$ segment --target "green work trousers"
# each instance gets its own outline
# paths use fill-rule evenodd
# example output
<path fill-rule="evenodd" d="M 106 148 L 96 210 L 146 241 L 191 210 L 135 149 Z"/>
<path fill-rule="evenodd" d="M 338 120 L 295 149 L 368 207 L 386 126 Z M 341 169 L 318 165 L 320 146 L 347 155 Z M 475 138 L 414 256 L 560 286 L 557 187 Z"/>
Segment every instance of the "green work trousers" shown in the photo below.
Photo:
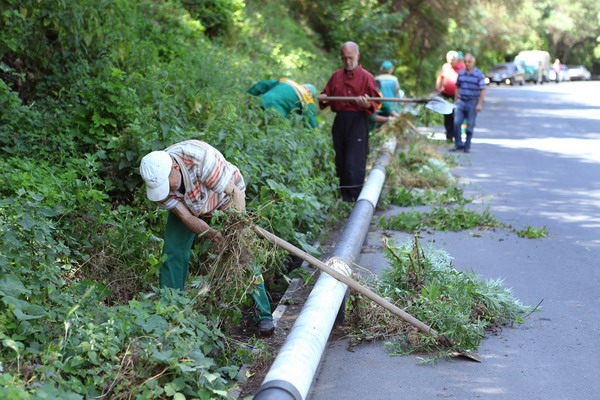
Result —
<path fill-rule="evenodd" d="M 168 287 L 183 290 L 185 285 L 185 281 L 187 276 L 191 248 L 196 235 L 186 227 L 183 223 L 174 213 L 170 212 L 168 218 L 164 238 L 163 254 L 166 258 L 160 270 L 159 284 L 161 288 Z M 252 282 L 254 289 L 251 295 L 256 304 L 258 317 L 260 319 L 272 319 L 270 304 L 265 288 L 262 274 L 258 270 L 254 276 Z"/>

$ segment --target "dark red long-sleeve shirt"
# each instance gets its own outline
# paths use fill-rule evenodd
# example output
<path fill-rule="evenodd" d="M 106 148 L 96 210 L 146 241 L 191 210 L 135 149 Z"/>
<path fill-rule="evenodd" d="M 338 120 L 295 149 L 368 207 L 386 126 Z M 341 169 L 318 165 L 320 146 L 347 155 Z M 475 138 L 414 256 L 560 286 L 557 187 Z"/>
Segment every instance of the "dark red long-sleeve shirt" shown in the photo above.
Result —
<path fill-rule="evenodd" d="M 348 71 L 343 68 L 334 72 L 322 92 L 329 96 L 339 96 L 354 97 L 366 95 L 369 97 L 381 97 L 377 90 L 375 80 L 372 74 L 359 65 L 352 71 Z M 371 102 L 371 107 L 367 109 L 360 106 L 354 101 L 332 101 L 327 104 L 319 103 L 321 109 L 331 106 L 332 111 L 362 111 L 369 115 L 373 114 L 377 109 L 379 103 L 375 102 Z"/>

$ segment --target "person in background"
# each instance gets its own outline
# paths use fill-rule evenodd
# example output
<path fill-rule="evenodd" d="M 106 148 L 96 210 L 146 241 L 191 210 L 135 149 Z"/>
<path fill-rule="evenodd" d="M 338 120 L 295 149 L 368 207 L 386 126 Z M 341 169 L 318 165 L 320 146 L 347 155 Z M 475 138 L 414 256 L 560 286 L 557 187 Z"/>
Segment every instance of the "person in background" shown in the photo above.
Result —
<path fill-rule="evenodd" d="M 358 45 L 353 42 L 346 42 L 341 46 L 340 55 L 344 67 L 334 72 L 327 83 L 322 93 L 318 97 L 319 105 L 322 110 L 329 106 L 336 114 L 332 128 L 332 132 L 335 155 L 336 172 L 340 182 L 340 187 L 343 201 L 350 202 L 356 201 L 360 193 L 365 179 L 368 150 L 368 117 L 376 112 L 379 103 L 367 101 L 367 97 L 379 97 L 374 77 L 359 64 L 360 54 Z M 358 97 L 358 100 L 346 101 L 328 101 L 327 96 L 335 96 Z"/>
<path fill-rule="evenodd" d="M 465 59 L 465 58 L 462 51 L 458 51 L 457 54 L 458 60 L 458 64 L 457 66 L 459 71 L 466 68 Z"/>
<path fill-rule="evenodd" d="M 462 51 L 457 51 L 458 57 L 458 69 L 459 71 L 465 69 L 466 67 L 464 59 L 464 56 Z M 462 121 L 461 127 L 461 131 L 464 136 L 466 134 L 467 122 L 467 120 L 466 119 Z"/>
<path fill-rule="evenodd" d="M 393 75 L 394 67 L 391 61 L 384 61 L 381 65 L 380 70 L 380 74 L 375 77 L 377 87 L 382 97 L 395 98 L 400 98 L 404 97 L 404 92 L 400 88 L 399 82 L 397 77 Z M 399 112 L 400 108 L 399 103 L 383 102 L 388 104 L 392 111 Z"/>
<path fill-rule="evenodd" d="M 301 85 L 287 78 L 281 78 L 277 80 L 267 80 L 259 81 L 246 91 L 253 96 L 262 96 L 262 108 L 275 108 L 284 118 L 293 112 L 306 116 L 307 120 L 307 125 L 313 128 L 317 127 L 315 103 L 316 89 L 312 84 L 305 84 Z"/>
<path fill-rule="evenodd" d="M 210 218 L 216 210 L 225 210 L 231 206 L 240 211 L 245 211 L 245 182 L 238 168 L 226 160 L 221 153 L 206 143 L 198 140 L 189 140 L 172 145 L 161 151 L 153 151 L 142 158 L 140 165 L 140 173 L 146 185 L 146 196 L 161 208 L 170 211 L 164 235 L 163 256 L 165 260 L 160 270 L 159 283 L 161 288 L 184 289 L 187 274 L 191 247 L 197 235 L 212 242 L 217 246 L 221 245 L 223 238 L 220 232 L 209 226 Z M 257 307 L 258 331 L 260 335 L 270 335 L 274 330 L 269 300 L 264 285 L 263 275 L 257 272 L 253 278 L 254 291 L 252 295 Z"/>
<path fill-rule="evenodd" d="M 483 105 L 486 91 L 485 76 L 479 69 L 475 67 L 476 61 L 475 57 L 468 52 L 465 56 L 466 68 L 460 71 L 456 82 L 456 91 L 454 103 L 456 104 L 454 129 L 455 139 L 455 147 L 452 151 L 463 151 L 466 153 L 470 152 L 471 140 L 473 135 L 476 118 L 477 113 L 481 112 Z M 466 117 L 467 123 L 466 140 L 464 145 L 461 138 L 461 126 L 462 122 Z"/>
<path fill-rule="evenodd" d="M 557 58 L 552 65 L 552 68 L 555 73 L 555 79 L 557 83 L 560 81 L 561 64 L 559 59 Z"/>
<path fill-rule="evenodd" d="M 386 123 L 393 121 L 398 115 L 398 113 L 392 110 L 391 103 L 389 102 L 382 102 L 377 111 L 369 116 L 369 132 L 372 132 L 379 128 Z"/>
<path fill-rule="evenodd" d="M 456 90 L 456 82 L 459 70 L 458 65 L 458 53 L 455 51 L 448 51 L 446 55 L 446 62 L 442 67 L 436 79 L 436 89 L 442 97 L 448 100 L 454 101 Z M 444 125 L 447 143 L 452 143 L 454 136 L 454 111 L 450 114 L 444 114 Z"/>

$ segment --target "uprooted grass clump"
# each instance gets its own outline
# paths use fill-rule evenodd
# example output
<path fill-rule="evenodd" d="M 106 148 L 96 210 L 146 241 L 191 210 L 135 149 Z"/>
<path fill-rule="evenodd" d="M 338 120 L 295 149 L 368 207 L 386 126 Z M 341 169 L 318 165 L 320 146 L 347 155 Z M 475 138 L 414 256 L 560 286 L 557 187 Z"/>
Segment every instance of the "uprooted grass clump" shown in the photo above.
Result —
<path fill-rule="evenodd" d="M 421 135 L 407 133 L 403 135 L 398 145 L 403 150 L 393 159 L 388 168 L 390 178 L 388 180 L 389 184 L 392 189 L 402 187 L 409 188 L 438 189 L 447 187 L 455 183 L 456 181 L 449 168 L 449 161 L 439 154 L 433 141 L 432 141 Z"/>
<path fill-rule="evenodd" d="M 499 329 L 504 325 L 523 322 L 522 313 L 533 310 L 514 297 L 510 289 L 502 287 L 503 280 L 482 280 L 473 271 L 459 271 L 453 266 L 451 257 L 444 251 L 428 245 L 424 250 L 416 237 L 397 247 L 385 241 L 386 256 L 391 264 L 379 280 L 371 276 L 365 283 L 374 291 L 448 338 L 453 344 L 453 349 L 443 348 L 432 336 L 424 334 L 361 295 L 354 293 L 350 296 L 348 321 L 351 327 L 350 337 L 354 345 L 364 340 L 386 340 L 390 354 L 395 355 L 417 352 L 436 352 L 438 357 L 448 355 L 454 349 L 475 351 L 487 330 Z"/>
<path fill-rule="evenodd" d="M 521 230 L 515 230 L 515 233 L 521 238 L 535 239 L 536 238 L 544 238 L 548 236 L 548 233 L 545 225 L 541 228 L 535 228 L 531 226 L 527 226 Z"/>
<path fill-rule="evenodd" d="M 474 228 L 493 228 L 502 225 L 487 208 L 482 214 L 461 206 L 448 208 L 444 207 L 434 207 L 430 212 L 422 212 L 414 210 L 397 214 L 389 218 L 382 217 L 380 220 L 380 227 L 394 230 L 412 232 L 428 228 L 444 231 L 456 231 Z"/>
<path fill-rule="evenodd" d="M 472 200 L 465 197 L 462 189 L 455 185 L 449 185 L 444 191 L 433 189 L 409 188 L 401 187 L 393 188 L 387 193 L 382 203 L 385 205 L 391 204 L 402 207 L 408 207 L 424 205 L 447 204 L 465 205 L 473 202 Z"/>
<path fill-rule="evenodd" d="M 257 273 L 277 273 L 276 269 L 283 264 L 286 255 L 274 245 L 257 235 L 252 228 L 256 223 L 256 217 L 251 213 L 232 212 L 215 214 L 212 224 L 218 227 L 223 239 L 219 246 L 213 246 L 214 251 L 207 256 L 206 274 L 193 281 L 192 286 L 197 288 L 200 307 L 209 313 L 215 313 L 221 315 L 223 319 L 229 319 L 235 322 L 241 317 L 241 308 L 250 304 L 250 296 L 255 289 L 253 282 Z"/>
<path fill-rule="evenodd" d="M 452 159 L 441 154 L 438 150 L 439 144 L 435 141 L 424 135 L 415 132 L 413 128 L 409 129 L 412 125 L 413 116 L 409 114 L 403 114 L 392 122 L 385 124 L 375 138 L 381 140 L 390 135 L 396 136 L 397 144 L 397 153 L 391 160 L 387 167 L 388 176 L 386 180 L 388 189 L 381 200 L 382 207 L 391 204 L 401 206 L 414 205 L 418 204 L 406 204 L 407 202 L 412 203 L 429 204 L 455 202 L 462 204 L 467 200 L 461 194 L 454 191 L 451 197 L 459 194 L 458 198 L 443 198 L 437 191 L 441 189 L 451 190 L 456 184 L 456 178 L 451 174 Z M 424 189 L 428 193 L 422 193 Z"/>

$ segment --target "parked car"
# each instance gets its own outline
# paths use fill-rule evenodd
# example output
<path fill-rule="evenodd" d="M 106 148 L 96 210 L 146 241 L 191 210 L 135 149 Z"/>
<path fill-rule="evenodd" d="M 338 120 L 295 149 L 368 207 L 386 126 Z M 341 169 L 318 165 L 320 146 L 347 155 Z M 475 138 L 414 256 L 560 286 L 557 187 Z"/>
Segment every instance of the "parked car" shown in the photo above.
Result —
<path fill-rule="evenodd" d="M 555 69 L 551 69 L 549 73 L 549 77 L 551 81 L 555 81 L 557 83 L 562 81 L 566 81 L 570 80 L 569 74 L 569 70 L 567 66 L 563 64 L 560 64 L 560 69 L 558 73 L 558 74 L 553 70 Z"/>
<path fill-rule="evenodd" d="M 577 65 L 575 66 L 570 66 L 568 67 L 569 75 L 570 80 L 590 80 L 591 78 L 591 74 L 590 72 L 585 66 L 581 65 Z"/>
<path fill-rule="evenodd" d="M 486 84 L 495 83 L 499 86 L 502 82 L 508 85 L 513 85 L 517 83 L 522 86 L 525 81 L 525 75 L 524 71 L 521 66 L 511 62 L 497 64 L 491 68 L 486 75 Z"/>

